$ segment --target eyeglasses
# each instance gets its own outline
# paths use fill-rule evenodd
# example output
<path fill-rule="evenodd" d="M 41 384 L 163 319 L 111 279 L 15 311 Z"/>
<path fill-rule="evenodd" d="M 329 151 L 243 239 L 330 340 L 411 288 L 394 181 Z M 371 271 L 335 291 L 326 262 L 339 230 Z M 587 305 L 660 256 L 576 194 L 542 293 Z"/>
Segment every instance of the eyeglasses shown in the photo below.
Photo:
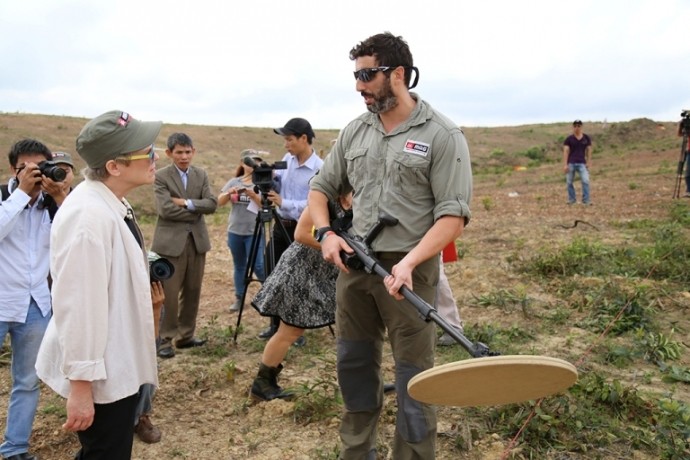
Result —
<path fill-rule="evenodd" d="M 379 71 L 386 72 L 394 69 L 396 67 L 388 66 L 380 66 L 378 67 L 368 68 L 364 68 L 353 72 L 355 79 L 364 82 L 368 82 L 372 80 Z"/>
<path fill-rule="evenodd" d="M 150 148 L 146 154 L 124 156 L 119 157 L 116 159 L 127 160 L 131 161 L 134 160 L 148 159 L 152 163 L 156 160 L 156 156 L 153 143 Z"/>

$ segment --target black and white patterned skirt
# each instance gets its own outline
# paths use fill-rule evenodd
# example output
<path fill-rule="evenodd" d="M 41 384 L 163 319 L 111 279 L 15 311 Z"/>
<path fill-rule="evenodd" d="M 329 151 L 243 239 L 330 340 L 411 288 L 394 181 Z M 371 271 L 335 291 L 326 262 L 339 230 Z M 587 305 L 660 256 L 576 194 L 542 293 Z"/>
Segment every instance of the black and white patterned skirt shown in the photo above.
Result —
<path fill-rule="evenodd" d="M 323 327 L 335 323 L 335 285 L 339 270 L 336 266 L 325 261 L 320 251 L 294 241 L 283 253 L 271 274 L 267 277 L 258 293 L 251 302 L 252 306 L 263 316 L 279 317 L 284 323 L 304 329 Z"/>

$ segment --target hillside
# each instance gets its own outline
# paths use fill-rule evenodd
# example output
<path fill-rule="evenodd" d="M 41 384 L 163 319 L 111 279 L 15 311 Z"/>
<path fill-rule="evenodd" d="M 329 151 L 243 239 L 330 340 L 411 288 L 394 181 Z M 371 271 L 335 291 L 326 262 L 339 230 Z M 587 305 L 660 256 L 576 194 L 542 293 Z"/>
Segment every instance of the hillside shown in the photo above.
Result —
<path fill-rule="evenodd" d="M 561 143 L 570 130 L 570 123 L 491 128 L 465 127 L 474 169 L 473 219 L 456 244 L 461 261 L 445 266 L 470 340 L 481 340 L 503 354 L 541 354 L 565 359 L 578 367 L 579 382 L 567 392 L 542 401 L 491 408 L 439 408 L 437 459 L 547 458 L 552 459 L 690 459 L 690 359 L 688 355 L 690 323 L 690 200 L 672 200 L 679 149 L 675 123 L 639 119 L 621 123 L 585 122 L 584 131 L 593 137 L 595 148 L 591 173 L 593 206 L 567 206 L 561 162 Z M 254 337 L 267 323 L 250 307 L 245 309 L 237 345 L 231 340 L 238 317 L 227 312 L 233 296 L 232 263 L 225 241 L 227 207 L 207 218 L 214 246 L 208 255 L 198 333 L 210 340 L 204 349 L 183 350 L 173 359 L 159 362 L 161 387 L 155 399 L 153 421 L 163 430 L 163 441 L 150 446 L 135 440 L 135 459 L 337 459 L 339 402 L 334 370 L 334 340 L 327 328 L 308 332 L 306 347 L 290 350 L 280 382 L 301 392 L 296 401 L 249 404 L 246 391 L 254 377 L 264 342 Z M 193 137 L 198 153 L 194 163 L 207 169 L 216 192 L 233 173 L 241 149 L 252 147 L 270 151 L 270 162 L 283 155 L 282 139 L 269 129 L 165 124 L 156 145 L 162 148 L 169 133 L 183 130 Z M 37 137 L 53 149 L 74 152 L 74 140 L 86 119 L 19 114 L 0 114 L 0 146 L 7 151 L 12 142 L 26 136 Z M 45 388 L 35 426 L 34 450 L 42 460 L 68 458 L 77 445 L 74 437 L 61 431 L 65 403 Z M 388 396 L 379 425 L 379 459 L 390 458 L 396 399 Z M 143 188 L 129 198 L 139 214 L 148 243 L 155 223 L 152 190 Z M 7 350 L 0 358 L 0 429 L 4 420 L 10 383 Z M 470 359 L 458 346 L 438 349 L 437 364 Z M 317 131 L 315 148 L 326 153 L 337 131 Z M 388 380 L 393 376 L 389 350 L 383 358 Z M 3 180 L 9 175 L 5 159 L 0 168 Z"/>

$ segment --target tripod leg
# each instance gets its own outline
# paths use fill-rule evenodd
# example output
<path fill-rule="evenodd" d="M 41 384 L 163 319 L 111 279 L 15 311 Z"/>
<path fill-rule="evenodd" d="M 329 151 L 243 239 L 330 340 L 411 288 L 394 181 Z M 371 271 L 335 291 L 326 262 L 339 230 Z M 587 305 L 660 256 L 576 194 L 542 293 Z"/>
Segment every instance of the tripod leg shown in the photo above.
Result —
<path fill-rule="evenodd" d="M 259 214 L 257 218 L 251 244 L 251 247 L 243 280 L 244 280 L 244 291 L 241 297 L 236 326 L 233 338 L 233 342 L 236 343 L 247 293 L 249 284 L 254 281 L 253 276 L 261 238 L 261 219 Z"/>
<path fill-rule="evenodd" d="M 273 211 L 273 217 L 276 227 L 283 237 L 285 241 L 289 244 L 292 243 L 293 239 L 287 231 L 281 221 L 279 216 L 275 210 L 274 208 Z"/>
<path fill-rule="evenodd" d="M 270 248 L 266 255 L 267 260 L 266 265 L 272 271 L 283 252 L 293 241 L 292 237 L 285 228 L 281 221 L 279 216 L 274 208 L 272 208 L 272 218 L 271 222 L 275 225 L 272 229 Z M 264 339 L 269 339 L 277 331 L 280 324 L 280 319 L 276 317 L 271 317 L 269 327 L 259 334 L 259 338 Z"/>
<path fill-rule="evenodd" d="M 683 178 L 683 170 L 684 170 L 688 152 L 687 149 L 688 140 L 688 136 L 684 135 L 682 140 L 680 156 L 678 163 L 676 181 L 673 196 L 673 198 L 680 198 L 681 194 L 681 190 Z M 687 171 L 685 176 L 686 184 L 686 191 L 688 188 L 687 182 L 690 178 L 690 170 Z"/>
<path fill-rule="evenodd" d="M 683 155 L 683 165 L 685 168 L 685 188 L 686 196 L 690 191 L 690 160 L 690 151 L 688 151 L 687 146 Z M 679 183 L 678 197 L 680 198 L 681 195 L 680 190 L 681 185 Z"/>

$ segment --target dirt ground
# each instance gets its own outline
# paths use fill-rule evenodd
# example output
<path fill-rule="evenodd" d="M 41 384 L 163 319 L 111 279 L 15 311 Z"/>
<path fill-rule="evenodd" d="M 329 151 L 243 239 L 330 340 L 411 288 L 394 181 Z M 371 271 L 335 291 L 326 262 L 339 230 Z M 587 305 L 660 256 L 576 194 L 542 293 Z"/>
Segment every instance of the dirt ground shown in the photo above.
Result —
<path fill-rule="evenodd" d="M 227 337 L 227 328 L 236 326 L 237 316 L 227 311 L 234 298 L 232 282 L 232 261 L 226 245 L 225 218 L 208 218 L 214 249 L 208 254 L 197 333 L 209 338 L 209 348 L 217 346 L 222 356 L 196 350 L 179 350 L 175 358 L 159 361 L 160 386 L 154 402 L 153 422 L 163 431 L 162 442 L 150 446 L 135 439 L 133 459 L 296 459 L 335 458 L 338 444 L 338 413 L 315 423 L 295 422 L 295 402 L 276 401 L 251 405 L 246 393 L 255 375 L 264 343 L 255 336 L 268 322 L 247 306 L 242 317 L 242 329 L 236 345 Z M 516 273 L 506 260 L 512 254 L 529 255 L 546 246 L 571 241 L 574 237 L 594 234 L 602 241 L 624 243 L 619 224 L 646 219 L 667 218 L 673 190 L 676 155 L 671 151 L 648 150 L 629 155 L 601 155 L 592 168 L 592 206 L 566 205 L 565 187 L 559 162 L 518 170 L 506 175 L 476 174 L 472 204 L 473 218 L 459 242 L 465 256 L 457 263 L 445 265 L 463 319 L 468 325 L 488 321 L 504 324 L 520 324 L 528 321 L 518 312 L 507 312 L 498 308 L 467 308 L 477 297 L 503 288 L 523 287 L 532 298 L 549 300 L 542 286 Z M 280 382 L 285 386 L 333 380 L 334 338 L 327 328 L 306 332 L 307 346 L 290 350 Z M 44 387 L 31 447 L 42 460 L 65 459 L 78 449 L 74 435 L 65 433 L 59 428 L 64 419 L 64 402 Z M 437 459 L 498 459 L 512 440 L 493 435 L 477 441 L 460 452 L 453 445 L 456 433 L 469 429 L 463 422 L 463 408 L 439 408 Z M 530 351 L 579 362 L 597 337 L 572 327 L 535 341 Z M 395 398 L 387 395 L 379 427 L 379 444 L 384 446 L 382 458 L 392 458 L 389 449 L 394 429 Z M 7 400 L 10 385 L 7 365 L 0 368 L 0 402 Z M 386 352 L 384 363 L 388 377 L 392 371 L 392 357 Z M 145 233 L 150 241 L 153 223 L 144 223 Z M 565 335 L 581 338 L 567 345 Z M 4 425 L 5 403 L 1 402 L 0 413 Z M 477 151 L 486 150 L 477 139 Z M 471 130 L 468 134 L 471 148 L 473 140 Z M 439 363 L 450 358 L 445 353 Z"/>

